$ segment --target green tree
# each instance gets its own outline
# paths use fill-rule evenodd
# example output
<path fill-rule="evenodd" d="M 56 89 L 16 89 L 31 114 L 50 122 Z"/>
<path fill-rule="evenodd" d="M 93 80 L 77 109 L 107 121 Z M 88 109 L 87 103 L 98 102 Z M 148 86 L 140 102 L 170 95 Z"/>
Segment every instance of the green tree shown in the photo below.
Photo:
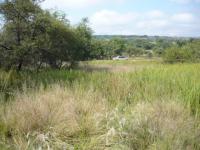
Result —
<path fill-rule="evenodd" d="M 110 43 L 114 52 L 114 55 L 121 55 L 125 52 L 126 48 L 126 41 L 121 38 L 115 38 L 111 39 Z"/>
<path fill-rule="evenodd" d="M 89 26 L 88 23 L 89 23 L 88 18 L 83 18 L 81 22 L 79 23 L 75 29 L 76 36 L 77 40 L 78 44 L 77 42 L 77 47 L 79 51 L 78 50 L 76 54 L 75 52 L 76 59 L 79 60 L 89 60 L 91 56 L 92 47 L 91 46 L 92 35 L 93 31 L 92 30 Z"/>
<path fill-rule="evenodd" d="M 144 54 L 144 49 L 131 46 L 128 46 L 127 48 L 127 52 L 129 55 L 130 56 L 140 56 Z"/>
<path fill-rule="evenodd" d="M 177 46 L 172 46 L 174 47 L 171 47 L 165 50 L 164 56 L 164 60 L 167 62 L 171 63 L 180 62 L 187 62 L 192 60 L 192 52 L 189 50 L 185 48 L 181 48 Z"/>
<path fill-rule="evenodd" d="M 13 67 L 17 67 L 17 70 L 21 70 L 23 64 L 29 62 L 30 60 L 29 58 L 32 56 L 33 50 L 35 47 L 35 45 L 33 41 L 36 35 L 34 28 L 34 23 L 35 19 L 40 12 L 41 14 L 41 10 L 39 6 L 39 1 L 35 0 L 5 0 L 4 2 L 0 4 L 0 13 L 4 18 L 5 23 L 1 34 L 3 38 L 1 39 L 0 44 L 1 48 L 1 52 L 0 52 L 3 56 L 1 59 L 1 63 L 9 69 Z"/>
<path fill-rule="evenodd" d="M 192 60 L 198 62 L 200 61 L 200 40 L 193 40 L 191 41 L 187 44 L 184 46 L 184 48 L 191 51 L 192 55 Z"/>
<path fill-rule="evenodd" d="M 3 17 L 5 21 L 4 26 L 0 35 L 0 65 L 8 69 L 14 68 L 18 70 L 18 71 L 22 69 L 22 67 L 36 68 L 40 68 L 44 63 L 48 65 L 53 68 L 60 68 L 64 62 L 68 64 L 72 67 L 77 61 L 90 59 L 92 34 L 92 30 L 88 25 L 88 20 L 84 19 L 76 26 L 71 26 L 65 14 L 58 12 L 51 13 L 47 11 L 42 10 L 39 5 L 42 0 L 6 0 L 0 4 L 0 13 Z"/>
<path fill-rule="evenodd" d="M 91 57 L 94 59 L 105 59 L 106 58 L 108 53 L 105 51 L 107 50 L 105 41 L 103 40 L 101 40 L 93 39 L 92 42 L 91 46 L 92 45 Z"/>

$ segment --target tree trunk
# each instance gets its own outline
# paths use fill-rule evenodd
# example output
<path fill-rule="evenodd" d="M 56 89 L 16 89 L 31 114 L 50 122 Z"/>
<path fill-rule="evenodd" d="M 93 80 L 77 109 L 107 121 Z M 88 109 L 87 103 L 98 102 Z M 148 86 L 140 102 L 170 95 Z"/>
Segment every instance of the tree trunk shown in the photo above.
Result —
<path fill-rule="evenodd" d="M 17 65 L 17 70 L 18 72 L 21 71 L 23 65 L 23 61 L 22 58 L 19 62 L 18 67 Z"/>

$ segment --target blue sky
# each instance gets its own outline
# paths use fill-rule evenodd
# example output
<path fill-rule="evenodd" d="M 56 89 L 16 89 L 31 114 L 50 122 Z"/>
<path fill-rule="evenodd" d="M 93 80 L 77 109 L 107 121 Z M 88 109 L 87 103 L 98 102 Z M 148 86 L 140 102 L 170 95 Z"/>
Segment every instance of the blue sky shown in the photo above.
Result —
<path fill-rule="evenodd" d="M 46 0 L 42 5 L 42 7 L 47 9 L 51 8 L 55 9 L 60 10 L 66 13 L 73 24 L 77 24 L 80 19 L 84 17 L 88 17 L 90 21 L 90 24 L 93 29 L 95 34 L 123 34 L 128 35 L 132 34 L 141 35 L 155 35 L 178 36 L 200 36 L 200 0 Z"/>
<path fill-rule="evenodd" d="M 132 34 L 141 35 L 156 35 L 179 36 L 200 36 L 200 0 L 46 0 L 41 4 L 44 9 L 51 9 L 60 10 L 66 13 L 71 22 L 75 24 L 79 22 L 82 17 L 88 17 L 90 21 L 90 25 L 94 31 L 95 34 L 124 34 L 128 35 Z"/>

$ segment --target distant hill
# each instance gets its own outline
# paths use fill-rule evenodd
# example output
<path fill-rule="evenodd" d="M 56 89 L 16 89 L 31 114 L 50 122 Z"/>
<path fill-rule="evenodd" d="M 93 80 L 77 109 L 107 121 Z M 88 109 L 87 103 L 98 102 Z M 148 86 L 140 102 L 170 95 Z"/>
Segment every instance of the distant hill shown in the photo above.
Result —
<path fill-rule="evenodd" d="M 104 40 L 109 39 L 107 40 L 114 38 L 120 38 L 128 40 L 144 39 L 148 40 L 152 40 L 152 41 L 161 39 L 170 40 L 183 40 L 196 39 L 200 39 L 200 38 L 194 37 L 178 37 L 162 36 L 153 36 L 141 35 L 143 36 L 139 35 L 94 35 L 95 38 Z"/>

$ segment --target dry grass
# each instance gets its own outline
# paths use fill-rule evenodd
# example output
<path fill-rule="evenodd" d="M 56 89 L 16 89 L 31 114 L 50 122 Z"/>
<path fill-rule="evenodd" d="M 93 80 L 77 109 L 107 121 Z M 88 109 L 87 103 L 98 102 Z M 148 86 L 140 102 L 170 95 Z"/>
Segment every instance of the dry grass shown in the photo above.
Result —
<path fill-rule="evenodd" d="M 191 116 L 190 111 L 185 108 L 180 104 L 176 102 L 165 102 L 157 101 L 152 104 L 148 104 L 141 103 L 136 106 L 133 112 L 133 121 L 130 125 L 129 132 L 130 132 L 128 141 L 130 141 L 131 146 L 135 149 L 171 149 L 175 150 L 192 149 L 200 149 L 200 141 L 199 137 L 200 133 L 198 125 L 199 125 L 199 121 L 195 120 L 195 118 Z"/>
<path fill-rule="evenodd" d="M 143 102 L 139 102 L 135 105 L 124 105 L 124 103 L 119 103 L 114 107 L 110 106 L 102 96 L 101 94 L 91 89 L 83 90 L 81 91 L 77 86 L 77 90 L 72 90 L 58 85 L 54 85 L 47 90 L 41 90 L 27 94 L 26 93 L 17 95 L 16 100 L 7 106 L 3 115 L 4 125 L 7 126 L 10 133 L 10 140 L 13 144 L 13 149 L 37 149 L 41 148 L 46 149 L 50 148 L 57 149 L 69 148 L 82 149 L 135 149 L 139 150 L 150 149 L 168 149 L 179 150 L 186 149 L 191 150 L 200 148 L 199 131 L 199 121 L 192 116 L 189 109 L 187 109 L 181 104 L 175 101 L 165 101 Z"/>
<path fill-rule="evenodd" d="M 55 71 L 43 72 L 30 76 L 30 79 L 37 83 L 35 88 L 25 84 L 13 94 L 12 100 L 0 104 L 0 149 L 18 149 L 22 150 L 43 149 L 72 149 L 99 150 L 103 149 L 110 150 L 120 149 L 129 150 L 153 150 L 157 149 L 168 150 L 196 150 L 200 149 L 200 122 L 199 115 L 200 109 L 199 105 L 200 73 L 200 64 L 157 65 L 153 64 L 144 69 L 131 72 L 127 71 L 121 72 L 95 72 L 73 71 Z M 8 89 L 15 83 L 11 82 Z"/>
<path fill-rule="evenodd" d="M 115 109 L 112 113 L 111 118 L 109 122 L 110 129 L 109 134 L 109 138 L 108 143 L 113 146 L 114 150 L 116 148 L 126 149 L 141 150 L 159 149 L 166 150 L 191 150 L 200 148 L 200 138 L 199 140 L 200 130 L 199 121 L 192 117 L 189 110 L 185 109 L 182 105 L 177 102 L 170 101 L 166 102 L 156 101 L 152 103 L 144 102 L 140 102 L 134 107 L 125 108 L 125 112 L 126 113 L 122 114 L 119 109 Z"/>
<path fill-rule="evenodd" d="M 7 106 L 4 116 L 5 125 L 10 127 L 10 130 L 14 131 L 13 135 L 13 139 L 17 148 L 24 149 L 34 145 L 37 147 L 38 142 L 38 138 L 44 142 L 42 146 L 46 146 L 44 144 L 52 138 L 59 139 L 57 140 L 64 144 L 63 146 L 69 143 L 71 144 L 76 143 L 87 142 L 85 141 L 81 141 L 82 138 L 86 140 L 91 137 L 97 135 L 103 131 L 102 128 L 103 126 L 100 125 L 106 109 L 104 102 L 93 92 L 88 91 L 88 92 L 77 95 L 76 91 L 71 91 L 63 87 L 57 86 L 59 85 L 55 85 L 46 91 L 40 89 L 37 93 L 27 94 L 21 94 L 16 97 L 16 101 Z M 34 134 L 35 141 L 30 142 L 29 136 Z M 24 135 L 29 138 L 24 140 Z M 50 147 L 52 143 L 48 143 Z M 21 144 L 20 141 L 24 141 Z"/>

